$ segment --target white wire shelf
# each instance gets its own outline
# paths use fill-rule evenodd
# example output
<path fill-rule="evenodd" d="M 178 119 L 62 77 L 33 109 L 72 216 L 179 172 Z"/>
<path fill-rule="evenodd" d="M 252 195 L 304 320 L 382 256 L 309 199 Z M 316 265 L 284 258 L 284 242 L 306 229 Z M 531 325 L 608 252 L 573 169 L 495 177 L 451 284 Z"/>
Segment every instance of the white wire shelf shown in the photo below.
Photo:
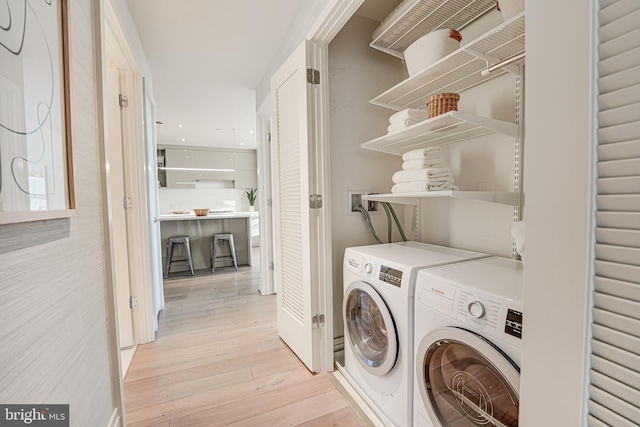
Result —
<path fill-rule="evenodd" d="M 460 30 L 497 6 L 494 0 L 405 0 L 395 9 L 389 15 L 374 32 L 370 46 L 374 48 L 402 59 L 404 50 L 417 39 L 433 31 L 444 28 L 449 28 Z"/>
<path fill-rule="evenodd" d="M 499 26 L 470 42 L 454 52 L 371 100 L 373 104 L 398 111 L 408 108 L 424 108 L 426 98 L 434 94 L 445 92 L 454 92 L 459 93 L 508 71 L 518 73 L 518 67 L 524 63 L 524 58 L 513 62 L 509 65 L 489 73 L 481 73 L 487 68 L 511 58 L 525 51 L 525 16 L 522 12 Z"/>
<path fill-rule="evenodd" d="M 445 190 L 443 191 L 435 191 L 416 193 L 382 194 L 372 194 L 362 195 L 362 199 L 366 201 L 372 201 L 385 202 L 409 205 L 417 205 L 421 199 L 435 197 L 444 197 L 500 204 L 514 206 L 518 204 L 518 192 L 505 192 L 473 191 Z"/>
<path fill-rule="evenodd" d="M 513 123 L 473 115 L 457 111 L 451 111 L 416 124 L 396 132 L 390 133 L 361 144 L 361 148 L 397 155 L 401 155 L 413 149 L 424 148 L 456 142 L 479 137 L 497 132 L 515 138 L 518 132 L 518 126 Z"/>

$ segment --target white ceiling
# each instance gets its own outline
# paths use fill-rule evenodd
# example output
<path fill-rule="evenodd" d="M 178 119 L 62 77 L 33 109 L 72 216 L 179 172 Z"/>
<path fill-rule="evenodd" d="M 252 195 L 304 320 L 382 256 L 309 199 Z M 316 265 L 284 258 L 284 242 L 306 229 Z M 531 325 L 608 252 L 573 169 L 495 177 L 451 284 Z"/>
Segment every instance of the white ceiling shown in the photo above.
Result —
<path fill-rule="evenodd" d="M 255 89 L 260 82 L 272 57 L 276 52 L 302 0 L 128 0 L 129 7 L 142 42 L 152 73 L 157 120 L 164 124 L 157 126 L 158 144 L 209 146 L 235 148 L 256 148 L 255 125 Z"/>
<path fill-rule="evenodd" d="M 157 120 L 163 124 L 157 126 L 157 139 L 159 144 L 221 147 L 240 149 L 256 149 L 255 91 L 278 49 L 299 7 L 305 0 L 127 0 L 151 69 Z M 380 21 L 400 0 L 369 0 L 361 7 L 359 14 Z"/>

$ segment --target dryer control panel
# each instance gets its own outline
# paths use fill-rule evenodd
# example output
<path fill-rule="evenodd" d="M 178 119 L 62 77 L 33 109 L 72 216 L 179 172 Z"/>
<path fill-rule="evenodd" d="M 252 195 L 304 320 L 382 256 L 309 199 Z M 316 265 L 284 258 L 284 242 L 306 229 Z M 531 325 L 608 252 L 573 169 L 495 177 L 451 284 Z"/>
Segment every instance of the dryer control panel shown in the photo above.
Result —
<path fill-rule="evenodd" d="M 487 335 L 509 342 L 518 343 L 522 337 L 522 302 L 503 297 L 473 287 L 462 287 L 434 279 L 422 280 L 419 276 L 416 288 L 416 298 L 417 302 L 441 313 Z"/>

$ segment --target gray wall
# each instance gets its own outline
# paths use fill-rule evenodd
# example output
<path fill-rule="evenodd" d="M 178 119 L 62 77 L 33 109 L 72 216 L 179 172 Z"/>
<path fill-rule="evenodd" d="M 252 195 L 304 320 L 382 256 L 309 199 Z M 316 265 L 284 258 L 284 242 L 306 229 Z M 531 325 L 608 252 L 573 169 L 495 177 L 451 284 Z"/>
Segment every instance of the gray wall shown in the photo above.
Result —
<path fill-rule="evenodd" d="M 112 383 L 109 348 L 114 336 L 109 334 L 107 311 L 109 301 L 106 290 L 99 154 L 92 14 L 92 0 L 73 0 L 70 5 L 72 66 L 71 89 L 73 150 L 76 190 L 77 216 L 70 219 L 40 223 L 40 231 L 34 234 L 26 224 L 0 226 L 0 246 L 7 247 L 7 234 L 20 235 L 23 241 L 36 246 L 8 251 L 0 256 L 0 403 L 69 403 L 72 426 L 107 426 L 114 407 L 112 393 L 119 386 Z M 50 233 L 63 235 L 46 243 L 42 243 Z"/>
<path fill-rule="evenodd" d="M 355 14 L 329 45 L 330 151 L 332 249 L 333 255 L 334 337 L 343 336 L 342 306 L 343 286 L 343 274 L 342 263 L 346 247 L 376 244 L 375 239 L 370 234 L 360 213 L 350 213 L 348 190 L 359 190 L 371 192 L 389 193 L 392 185 L 391 177 L 394 172 L 401 169 L 401 157 L 363 149 L 360 144 L 387 133 L 388 119 L 395 111 L 370 104 L 370 100 L 402 80 L 404 67 L 401 60 L 368 47 L 372 33 L 380 23 Z M 370 215 L 379 238 L 387 242 L 387 223 L 385 214 L 381 206 L 378 212 Z M 394 205 L 400 219 L 403 215 L 403 206 Z M 394 224 L 394 242 L 400 239 Z M 411 239 L 412 231 L 403 226 L 407 235 Z"/>

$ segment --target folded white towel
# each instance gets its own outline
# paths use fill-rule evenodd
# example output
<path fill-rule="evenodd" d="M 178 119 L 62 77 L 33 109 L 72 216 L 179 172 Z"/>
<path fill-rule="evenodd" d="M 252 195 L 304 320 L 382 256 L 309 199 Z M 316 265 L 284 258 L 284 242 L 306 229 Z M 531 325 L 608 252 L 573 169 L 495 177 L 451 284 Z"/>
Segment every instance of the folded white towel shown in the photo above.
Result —
<path fill-rule="evenodd" d="M 391 130 L 389 129 L 395 130 L 400 129 L 414 125 L 421 122 L 423 120 L 409 119 L 405 119 L 407 120 L 397 121 L 389 124 L 388 128 L 386 129 Z"/>
<path fill-rule="evenodd" d="M 408 182 L 400 183 L 393 185 L 390 191 L 395 194 L 400 193 L 409 193 L 424 192 L 428 191 L 428 183 L 421 181 L 414 181 Z"/>
<path fill-rule="evenodd" d="M 513 238 L 516 248 L 516 252 L 522 256 L 524 256 L 526 235 L 525 230 L 525 221 L 523 220 L 514 223 L 511 229 L 511 234 Z"/>
<path fill-rule="evenodd" d="M 431 184 L 428 184 L 428 190 L 431 191 L 449 190 L 448 189 L 454 190 L 458 190 L 459 188 L 452 182 L 446 182 L 439 184 L 435 185 Z"/>
<path fill-rule="evenodd" d="M 430 155 L 436 154 L 441 152 L 441 147 L 437 146 L 421 149 L 412 150 L 408 152 L 404 153 L 402 157 L 403 161 L 421 159 L 423 159 Z"/>
<path fill-rule="evenodd" d="M 421 109 L 415 109 L 407 108 L 409 109 L 402 110 L 390 116 L 389 121 L 390 123 L 401 122 L 405 120 L 410 119 L 421 121 L 428 119 L 428 114 L 427 110 Z"/>
<path fill-rule="evenodd" d="M 388 125 L 387 130 L 388 133 L 393 133 L 402 130 L 406 129 L 408 127 L 403 123 L 394 123 L 396 124 L 392 124 Z"/>
<path fill-rule="evenodd" d="M 432 183 L 453 182 L 453 177 L 449 167 L 444 167 L 440 168 L 432 168 L 402 170 L 394 173 L 391 180 L 395 183 L 418 181 L 422 181 Z"/>
<path fill-rule="evenodd" d="M 450 182 L 443 183 L 439 185 L 431 185 L 428 183 L 420 181 L 415 181 L 409 182 L 395 184 L 390 191 L 394 194 L 403 193 L 418 193 L 430 191 L 445 190 L 445 189 L 458 190 L 457 186 Z"/>
<path fill-rule="evenodd" d="M 403 170 L 419 169 L 428 168 L 436 168 L 444 166 L 442 160 L 440 156 L 436 156 L 428 159 L 422 159 L 410 160 L 403 162 L 402 167 Z"/>

